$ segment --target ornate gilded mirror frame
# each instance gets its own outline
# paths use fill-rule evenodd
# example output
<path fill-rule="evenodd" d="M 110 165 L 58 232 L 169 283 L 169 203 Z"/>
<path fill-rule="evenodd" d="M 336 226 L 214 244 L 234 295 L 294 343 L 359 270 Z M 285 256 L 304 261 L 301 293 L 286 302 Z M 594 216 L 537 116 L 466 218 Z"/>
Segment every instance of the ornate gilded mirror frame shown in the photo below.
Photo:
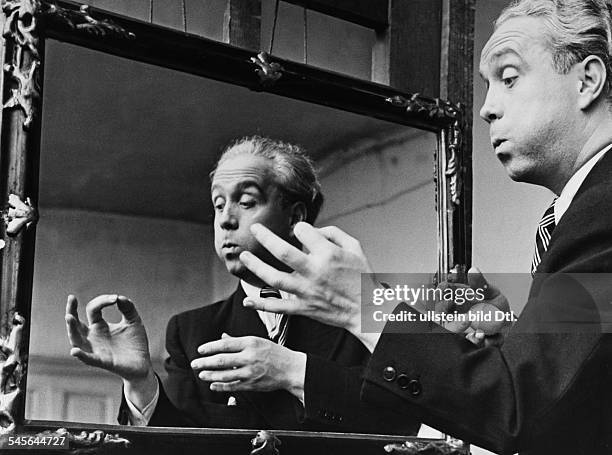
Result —
<path fill-rule="evenodd" d="M 2 201 L 0 231 L 0 445 L 11 435 L 40 434 L 62 439 L 71 449 L 93 450 L 132 447 L 131 453 L 169 451 L 201 449 L 209 453 L 278 453 L 280 440 L 282 453 L 298 453 L 322 450 L 381 453 L 381 449 L 406 453 L 465 453 L 467 449 L 461 441 L 416 439 L 406 442 L 384 436 L 280 431 L 272 433 L 246 430 L 153 429 L 64 423 L 28 421 L 24 418 L 24 395 L 27 385 L 28 348 L 37 207 L 45 39 L 54 39 L 104 52 L 262 91 L 320 104 L 434 132 L 438 138 L 438 150 L 434 160 L 435 206 L 438 216 L 437 230 L 439 274 L 465 270 L 470 260 L 470 194 L 471 176 L 470 139 L 465 137 L 469 119 L 459 103 L 396 91 L 386 86 L 360 80 L 260 53 L 256 55 L 246 50 L 66 1 L 28 0 L 2 0 L 2 70 L 0 77 L 0 92 L 2 96 L 0 150 L 0 197 Z"/>

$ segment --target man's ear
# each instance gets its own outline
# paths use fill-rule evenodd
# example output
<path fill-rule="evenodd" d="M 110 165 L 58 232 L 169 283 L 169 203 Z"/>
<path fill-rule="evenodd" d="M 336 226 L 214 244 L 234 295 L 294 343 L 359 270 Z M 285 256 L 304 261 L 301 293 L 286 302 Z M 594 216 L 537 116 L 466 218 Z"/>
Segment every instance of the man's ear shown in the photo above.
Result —
<path fill-rule="evenodd" d="M 290 221 L 292 230 L 297 223 L 306 220 L 307 210 L 305 204 L 302 202 L 296 202 L 291 205 L 291 216 Z"/>
<path fill-rule="evenodd" d="M 587 109 L 592 106 L 600 98 L 606 87 L 607 78 L 611 75 L 607 75 L 606 66 L 599 56 L 590 55 L 581 62 L 579 74 L 580 81 L 578 101 L 579 101 L 579 107 L 583 110 Z"/>

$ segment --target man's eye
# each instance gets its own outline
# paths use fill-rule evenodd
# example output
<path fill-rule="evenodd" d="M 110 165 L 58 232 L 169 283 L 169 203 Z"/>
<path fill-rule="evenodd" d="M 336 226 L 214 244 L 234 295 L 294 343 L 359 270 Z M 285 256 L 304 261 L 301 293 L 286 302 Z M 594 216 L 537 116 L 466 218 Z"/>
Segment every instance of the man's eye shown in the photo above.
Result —
<path fill-rule="evenodd" d="M 501 80 L 505 87 L 509 88 L 513 86 L 515 83 L 518 77 L 518 75 L 516 71 L 512 69 L 506 69 L 502 72 L 501 76 Z"/>
<path fill-rule="evenodd" d="M 502 79 L 502 81 L 506 87 L 512 87 L 514 84 L 517 78 L 517 76 L 512 76 L 514 77 L 509 77 Z"/>
<path fill-rule="evenodd" d="M 241 199 L 239 203 L 241 207 L 246 208 L 250 208 L 254 206 L 255 206 L 255 200 L 249 199 Z"/>

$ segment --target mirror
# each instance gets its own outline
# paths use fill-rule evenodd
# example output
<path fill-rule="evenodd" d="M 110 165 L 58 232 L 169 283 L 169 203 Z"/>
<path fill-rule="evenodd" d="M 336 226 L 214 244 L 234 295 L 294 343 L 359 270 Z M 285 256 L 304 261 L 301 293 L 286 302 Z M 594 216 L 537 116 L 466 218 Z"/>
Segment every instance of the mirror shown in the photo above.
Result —
<path fill-rule="evenodd" d="M 214 252 L 209 173 L 223 148 L 235 139 L 256 134 L 301 145 L 316 162 L 325 199 L 317 226 L 336 225 L 359 239 L 376 272 L 434 272 L 438 269 L 437 216 L 435 205 L 434 158 L 438 145 L 437 134 L 346 111 L 271 94 L 117 57 L 48 39 L 46 47 L 38 208 L 40 213 L 36 236 L 26 419 L 115 424 L 121 396 L 121 381 L 101 370 L 91 368 L 70 357 L 63 316 L 67 293 L 74 293 L 80 299 L 80 315 L 84 317 L 84 303 L 100 293 L 119 293 L 130 297 L 135 303 L 147 329 L 155 370 L 164 379 L 165 327 L 172 315 L 226 298 L 236 288 L 237 280 L 229 274 Z M 104 315 L 115 322 L 119 316 L 109 311 Z"/>

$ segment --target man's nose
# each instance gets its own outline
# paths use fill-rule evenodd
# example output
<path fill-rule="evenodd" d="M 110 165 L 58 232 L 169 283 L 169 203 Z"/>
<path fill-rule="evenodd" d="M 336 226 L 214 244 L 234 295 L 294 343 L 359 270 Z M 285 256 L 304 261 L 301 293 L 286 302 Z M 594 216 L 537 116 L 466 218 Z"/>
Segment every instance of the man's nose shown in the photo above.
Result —
<path fill-rule="evenodd" d="M 226 204 L 222 211 L 218 213 L 220 227 L 224 229 L 236 229 L 238 226 L 238 217 L 235 211 L 230 204 Z"/>
<path fill-rule="evenodd" d="M 497 99 L 492 91 L 488 90 L 485 100 L 480 110 L 479 114 L 482 119 L 488 123 L 490 123 L 494 120 L 501 118 L 502 114 L 500 105 Z"/>

